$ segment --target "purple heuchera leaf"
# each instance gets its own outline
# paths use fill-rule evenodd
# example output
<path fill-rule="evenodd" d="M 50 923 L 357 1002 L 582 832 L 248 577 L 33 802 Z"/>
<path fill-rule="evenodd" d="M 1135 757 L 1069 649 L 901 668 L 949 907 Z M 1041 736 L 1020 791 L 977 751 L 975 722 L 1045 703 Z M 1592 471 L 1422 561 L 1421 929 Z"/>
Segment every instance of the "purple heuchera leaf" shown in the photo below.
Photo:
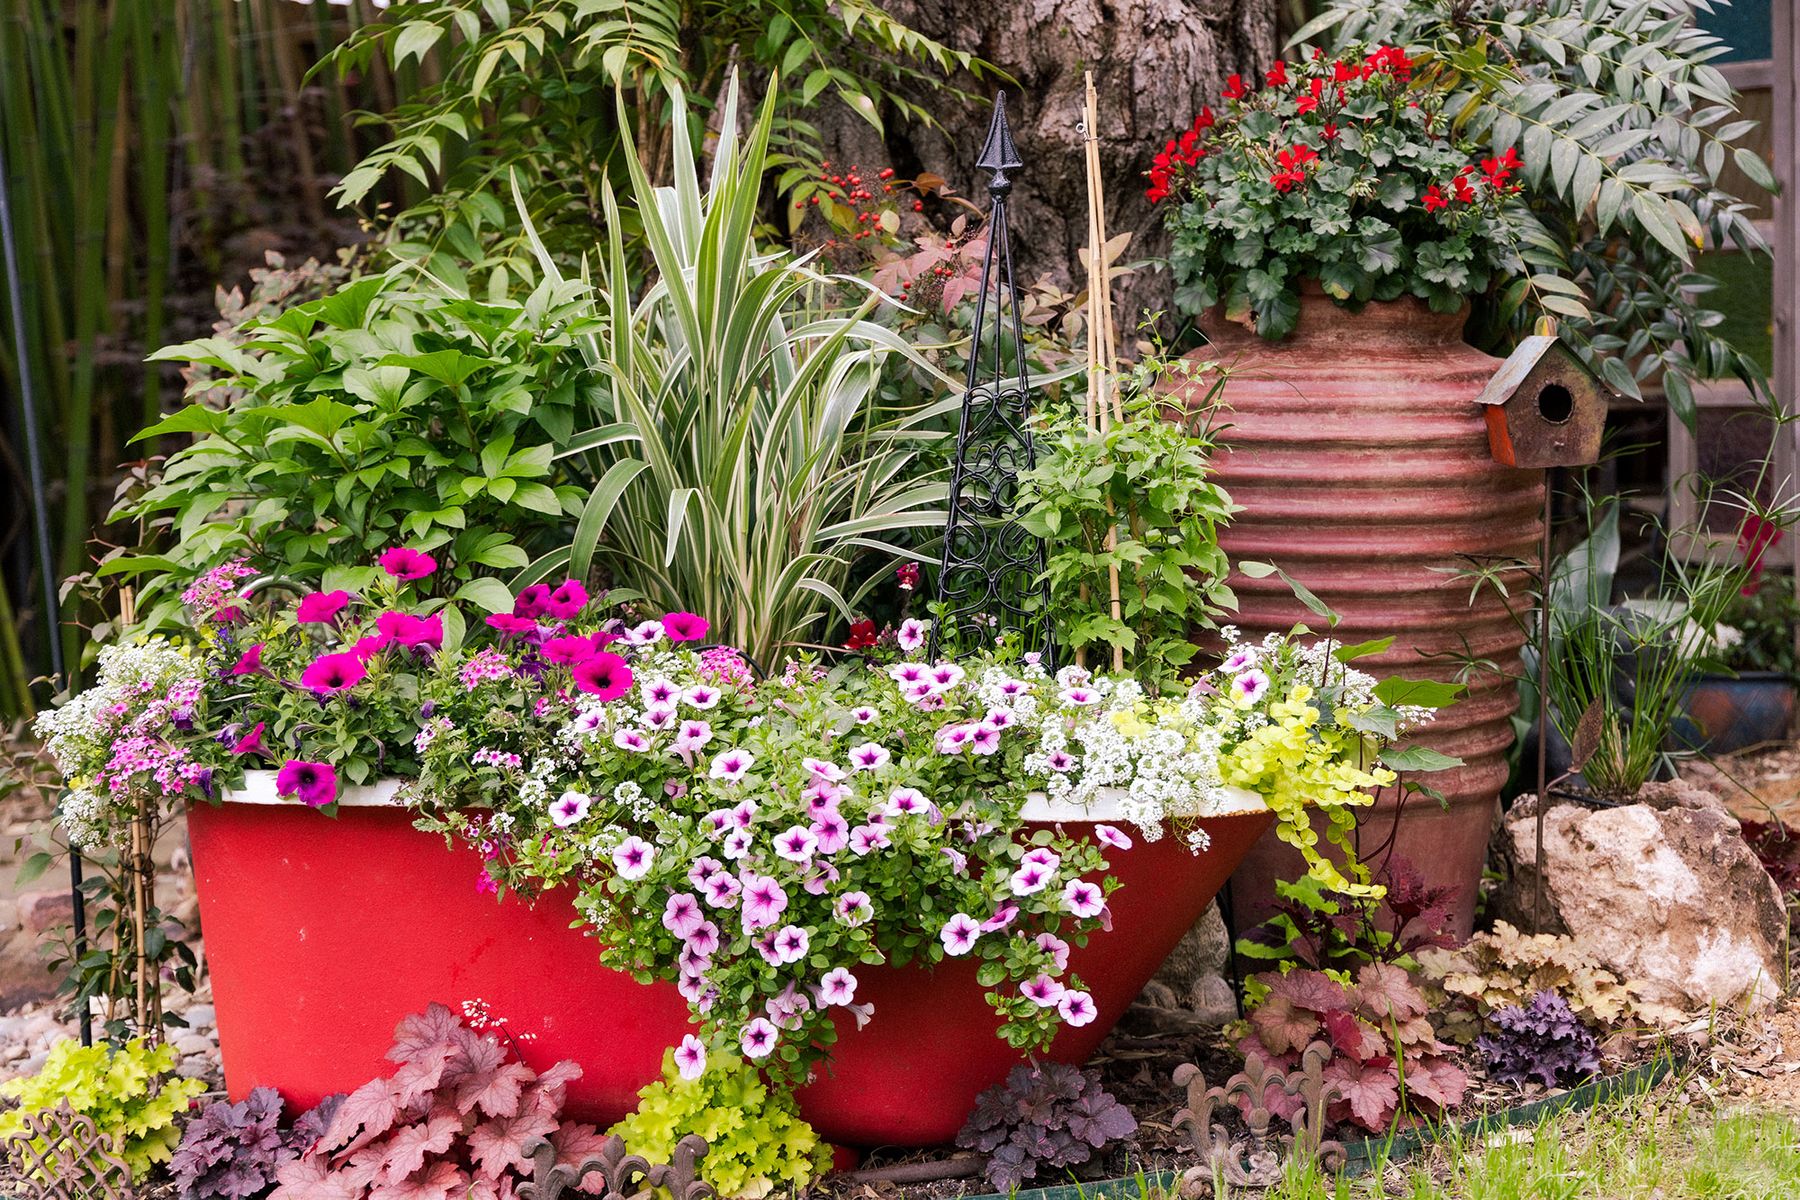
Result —
<path fill-rule="evenodd" d="M 272 1088 L 257 1088 L 240 1103 L 214 1102 L 188 1123 L 181 1142 L 170 1161 L 170 1170 L 185 1200 L 240 1200 L 259 1195 L 274 1183 L 278 1167 L 298 1154 L 280 1132 L 281 1098 Z"/>
<path fill-rule="evenodd" d="M 1059 1168 L 1086 1162 L 1095 1150 L 1136 1131 L 1136 1120 L 1101 1085 L 1097 1075 L 1062 1063 L 1015 1066 L 1005 1083 L 983 1092 L 957 1140 L 960 1147 L 990 1154 L 986 1178 L 997 1191 L 1009 1192 L 1035 1176 L 1040 1166 Z"/>
<path fill-rule="evenodd" d="M 1488 1018 L 1494 1029 L 1478 1038 L 1475 1046 L 1486 1058 L 1490 1075 L 1497 1080 L 1517 1085 L 1533 1079 L 1548 1088 L 1576 1081 L 1599 1070 L 1598 1044 L 1592 1032 L 1578 1019 L 1562 996 L 1550 990 L 1539 990 L 1525 1006 L 1508 1006 L 1494 1011 Z"/>

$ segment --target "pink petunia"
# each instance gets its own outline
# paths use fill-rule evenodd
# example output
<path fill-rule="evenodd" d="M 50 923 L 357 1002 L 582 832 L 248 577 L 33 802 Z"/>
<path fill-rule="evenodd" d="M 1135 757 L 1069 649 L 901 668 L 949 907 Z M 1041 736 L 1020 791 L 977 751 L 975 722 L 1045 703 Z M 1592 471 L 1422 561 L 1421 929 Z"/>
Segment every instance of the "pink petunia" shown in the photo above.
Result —
<path fill-rule="evenodd" d="M 1098 915 L 1104 907 L 1104 895 L 1098 885 L 1081 879 L 1073 879 L 1064 887 L 1063 900 L 1069 912 L 1080 918 L 1090 918 Z"/>
<path fill-rule="evenodd" d="M 773 944 L 778 964 L 785 965 L 797 962 L 805 957 L 810 947 L 810 935 L 806 929 L 793 925 L 785 925 L 774 935 Z"/>
<path fill-rule="evenodd" d="M 873 916 L 872 900 L 865 891 L 856 890 L 843 893 L 834 905 L 834 915 L 841 923 L 853 928 L 863 925 Z"/>
<path fill-rule="evenodd" d="M 710 767 L 709 774 L 712 779 L 735 783 L 742 780 L 756 759 L 748 750 L 733 749 L 725 751 L 714 757 Z"/>
<path fill-rule="evenodd" d="M 572 789 L 563 792 L 561 796 L 550 805 L 550 812 L 553 824 L 560 828 L 571 827 L 586 818 L 591 805 L 591 796 Z"/>
<path fill-rule="evenodd" d="M 352 653 L 335 653 L 321 656 L 308 665 L 301 675 L 301 685 L 321 697 L 340 693 L 354 686 L 366 676 L 367 669 L 362 659 Z"/>
<path fill-rule="evenodd" d="M 852 748 L 848 754 L 854 771 L 875 771 L 888 764 L 892 755 L 886 748 L 872 742 L 862 744 Z"/>
<path fill-rule="evenodd" d="M 662 619 L 662 626 L 665 634 L 671 642 L 691 642 L 704 640 L 710 631 L 710 623 L 704 618 L 692 613 L 684 612 L 673 612 L 665 615 Z"/>
<path fill-rule="evenodd" d="M 1035 847 L 1024 854 L 1021 859 L 1022 864 L 1035 864 L 1043 867 L 1047 870 L 1053 871 L 1060 865 L 1061 859 L 1057 854 L 1046 847 Z"/>
<path fill-rule="evenodd" d="M 1121 850 L 1128 850 L 1132 848 L 1133 842 L 1129 836 L 1111 825 L 1102 824 L 1096 826 L 1095 833 L 1096 839 L 1105 845 Z"/>
<path fill-rule="evenodd" d="M 295 797 L 307 806 L 317 808 L 329 805 L 337 798 L 337 783 L 335 770 L 330 764 L 290 759 L 278 770 L 276 781 L 277 794 L 284 797 Z"/>
<path fill-rule="evenodd" d="M 775 853 L 781 858 L 798 863 L 805 863 L 810 861 L 817 847 L 817 839 L 810 829 L 796 824 L 775 837 L 774 842 Z"/>
<path fill-rule="evenodd" d="M 621 878 L 632 881 L 639 879 L 648 873 L 654 862 L 656 849 L 635 835 L 631 835 L 624 839 L 613 852 L 612 859 L 616 871 Z"/>
<path fill-rule="evenodd" d="M 810 828 L 816 850 L 819 854 L 832 855 L 848 846 L 850 829 L 847 820 L 835 810 L 828 810 L 819 814 L 813 821 Z"/>
<path fill-rule="evenodd" d="M 1046 931 L 1038 934 L 1035 940 L 1036 947 L 1050 954 L 1053 961 L 1055 972 L 1059 974 L 1067 970 L 1070 951 L 1069 943 L 1053 934 Z"/>
<path fill-rule="evenodd" d="M 897 631 L 897 643 L 902 652 L 910 654 L 916 652 L 924 646 L 928 627 L 926 623 L 916 618 L 908 618 L 902 621 Z"/>
<path fill-rule="evenodd" d="M 981 933 L 980 925 L 971 917 L 963 913 L 956 913 L 940 928 L 939 937 L 948 955 L 955 956 L 964 955 L 972 949 Z"/>
<path fill-rule="evenodd" d="M 539 626 L 535 619 L 515 614 L 505 614 L 497 613 L 488 615 L 485 619 L 486 624 L 504 636 L 515 636 L 535 633 Z"/>
<path fill-rule="evenodd" d="M 721 870 L 707 877 L 701 885 L 703 894 L 707 904 L 712 908 L 728 909 L 736 906 L 738 896 L 741 891 L 741 885 L 734 876 Z"/>
<path fill-rule="evenodd" d="M 230 669 L 229 674 L 236 676 L 259 673 L 263 670 L 261 659 L 263 647 L 263 643 L 256 643 L 244 651 L 234 666 Z"/>
<path fill-rule="evenodd" d="M 685 948 L 697 954 L 709 957 L 721 944 L 719 927 L 710 920 L 701 920 L 685 938 Z"/>
<path fill-rule="evenodd" d="M 885 829 L 866 823 L 851 830 L 848 845 L 852 853 L 860 858 L 872 852 L 888 848 L 891 844 L 890 838 Z"/>
<path fill-rule="evenodd" d="M 634 729 L 619 729 L 614 733 L 613 740 L 614 745 L 620 749 L 635 753 L 642 753 L 648 751 L 650 747 L 650 743 L 643 733 Z"/>
<path fill-rule="evenodd" d="M 707 1062 L 706 1046 L 698 1037 L 690 1033 L 684 1036 L 681 1042 L 674 1051 L 674 1058 L 680 1077 L 684 1080 L 691 1081 L 699 1079 L 705 1073 Z"/>
<path fill-rule="evenodd" d="M 828 972 L 821 978 L 819 988 L 819 1000 L 822 1005 L 837 1007 L 850 1005 L 854 1000 L 858 979 L 845 967 L 837 967 Z"/>
<path fill-rule="evenodd" d="M 778 882 L 772 878 L 747 872 L 742 876 L 742 919 L 745 930 L 752 932 L 772 925 L 788 907 L 788 897 Z"/>
<path fill-rule="evenodd" d="M 262 739 L 267 723 L 259 721 L 245 734 L 234 743 L 230 750 L 233 755 L 242 755 L 264 753 Z"/>
<path fill-rule="evenodd" d="M 1270 679 L 1268 675 L 1260 670 L 1250 669 L 1233 678 L 1228 691 L 1233 698 L 1241 707 L 1248 707 L 1263 697 L 1269 689 Z"/>
<path fill-rule="evenodd" d="M 719 860 L 704 855 L 693 859 L 685 876 L 691 885 L 697 888 L 703 886 L 708 877 L 723 870 L 723 865 Z"/>
<path fill-rule="evenodd" d="M 1020 993 L 1040 1007 L 1049 1008 L 1057 1007 L 1065 993 L 1064 986 L 1047 974 L 1040 974 L 1020 987 Z"/>
<path fill-rule="evenodd" d="M 683 701 L 692 706 L 703 710 L 713 708 L 718 702 L 722 693 L 718 688 L 704 684 L 699 684 L 688 688 L 683 694 Z"/>
<path fill-rule="evenodd" d="M 1076 990 L 1065 990 L 1057 1003 L 1058 1012 L 1064 1022 L 1072 1026 L 1079 1027 L 1090 1023 L 1097 1017 L 1097 1008 L 1089 993 Z"/>
<path fill-rule="evenodd" d="M 1011 876 L 1009 880 L 1010 889 L 1015 896 L 1022 896 L 1033 894 L 1044 889 L 1053 877 L 1054 871 L 1036 863 L 1024 863 Z"/>
<path fill-rule="evenodd" d="M 376 624 L 377 631 L 395 643 L 409 649 L 423 649 L 436 650 L 442 647 L 444 630 L 442 613 L 423 618 L 404 613 L 390 611 L 379 615 Z"/>
<path fill-rule="evenodd" d="M 759 1060 L 768 1056 L 776 1047 L 779 1037 L 776 1027 L 765 1018 L 757 1017 L 749 1021 L 745 1026 L 741 1035 L 740 1044 L 745 1056 L 752 1060 Z"/>
<path fill-rule="evenodd" d="M 691 893 L 677 892 L 668 896 L 661 919 L 662 926 L 678 938 L 686 939 L 697 930 L 705 919 L 698 900 Z"/>
<path fill-rule="evenodd" d="M 577 664 L 572 672 L 575 685 L 580 691 L 593 695 L 603 701 L 611 701 L 623 696 L 630 690 L 634 677 L 630 667 L 621 656 L 602 650 Z"/>
<path fill-rule="evenodd" d="M 383 552 L 378 559 L 378 564 L 389 575 L 400 581 L 413 581 L 429 576 L 437 569 L 438 564 L 431 555 L 406 547 L 396 547 Z"/>
<path fill-rule="evenodd" d="M 713 740 L 714 735 L 709 723 L 702 720 L 689 720 L 681 723 L 672 746 L 677 752 L 686 753 L 696 752 Z"/>

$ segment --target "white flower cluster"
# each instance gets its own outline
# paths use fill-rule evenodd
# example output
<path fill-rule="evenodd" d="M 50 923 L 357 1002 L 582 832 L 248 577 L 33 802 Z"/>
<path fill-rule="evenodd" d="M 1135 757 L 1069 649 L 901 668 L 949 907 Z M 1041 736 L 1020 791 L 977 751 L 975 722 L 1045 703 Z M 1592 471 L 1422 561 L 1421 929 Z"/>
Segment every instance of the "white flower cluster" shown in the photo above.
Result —
<path fill-rule="evenodd" d="M 168 701 L 171 693 L 191 699 L 198 681 L 197 666 L 184 650 L 160 637 L 134 643 L 116 643 L 102 647 L 98 659 L 98 681 L 60 708 L 39 714 L 33 728 L 70 788 L 62 803 L 60 818 L 71 843 L 84 849 L 102 847 L 121 814 L 118 800 L 99 778 L 113 760 L 121 738 L 149 731 L 138 726 L 158 725 L 174 714 Z"/>

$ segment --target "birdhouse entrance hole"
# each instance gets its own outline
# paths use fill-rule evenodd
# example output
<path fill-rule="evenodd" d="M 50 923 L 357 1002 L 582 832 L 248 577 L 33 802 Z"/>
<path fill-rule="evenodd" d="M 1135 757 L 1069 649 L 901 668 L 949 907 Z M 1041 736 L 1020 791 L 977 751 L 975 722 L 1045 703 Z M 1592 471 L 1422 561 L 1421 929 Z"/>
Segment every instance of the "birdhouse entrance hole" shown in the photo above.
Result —
<path fill-rule="evenodd" d="M 1537 406 L 1540 416 L 1549 423 L 1558 424 L 1566 423 L 1573 415 L 1575 404 L 1573 395 L 1566 387 L 1555 383 L 1544 386 L 1538 393 Z"/>

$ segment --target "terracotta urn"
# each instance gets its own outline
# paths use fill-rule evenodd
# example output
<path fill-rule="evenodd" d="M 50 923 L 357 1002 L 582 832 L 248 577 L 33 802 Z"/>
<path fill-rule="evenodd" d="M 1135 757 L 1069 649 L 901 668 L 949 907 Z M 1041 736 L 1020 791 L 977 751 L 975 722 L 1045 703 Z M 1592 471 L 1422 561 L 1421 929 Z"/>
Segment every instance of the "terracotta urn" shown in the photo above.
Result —
<path fill-rule="evenodd" d="M 1543 474 L 1496 464 L 1477 396 L 1500 363 L 1462 342 L 1465 314 L 1439 314 L 1412 299 L 1342 309 L 1314 287 L 1304 294 L 1298 326 L 1275 343 L 1217 315 L 1201 323 L 1211 342 L 1192 356 L 1228 364 L 1235 372 L 1223 389 L 1218 480 L 1242 509 L 1220 538 L 1232 561 L 1271 561 L 1312 591 L 1343 618 L 1334 635 L 1348 645 L 1394 635 L 1392 648 L 1356 664 L 1374 673 L 1465 680 L 1469 691 L 1414 740 L 1465 760 L 1462 767 L 1423 777 L 1444 802 L 1391 789 L 1359 814 L 1358 853 L 1378 871 L 1390 853 L 1403 856 L 1432 883 L 1456 888 L 1456 929 L 1469 933 L 1488 838 L 1507 773 L 1523 634 L 1498 593 L 1457 576 L 1478 562 L 1534 560 L 1541 527 Z M 1272 912 L 1275 880 L 1299 877 L 1303 860 L 1270 832 L 1232 879 L 1233 922 L 1244 931 Z M 1255 580 L 1238 575 L 1230 581 L 1241 602 L 1236 624 L 1250 636 L 1323 624 L 1277 575 Z M 1527 604 L 1526 587 L 1512 586 L 1513 604 Z M 1492 665 L 1466 674 L 1468 658 Z"/>

